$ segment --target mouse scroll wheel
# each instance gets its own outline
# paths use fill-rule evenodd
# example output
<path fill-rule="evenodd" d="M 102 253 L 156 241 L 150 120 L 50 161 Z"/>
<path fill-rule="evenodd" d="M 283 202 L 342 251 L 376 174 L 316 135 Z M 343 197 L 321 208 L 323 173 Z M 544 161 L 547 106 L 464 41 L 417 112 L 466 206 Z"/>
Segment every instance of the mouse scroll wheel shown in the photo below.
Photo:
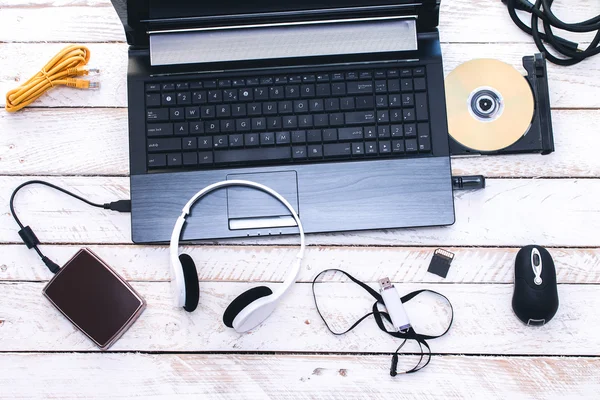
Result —
<path fill-rule="evenodd" d="M 540 256 L 538 254 L 534 253 L 533 256 L 533 262 L 534 266 L 539 266 L 540 264 Z"/>

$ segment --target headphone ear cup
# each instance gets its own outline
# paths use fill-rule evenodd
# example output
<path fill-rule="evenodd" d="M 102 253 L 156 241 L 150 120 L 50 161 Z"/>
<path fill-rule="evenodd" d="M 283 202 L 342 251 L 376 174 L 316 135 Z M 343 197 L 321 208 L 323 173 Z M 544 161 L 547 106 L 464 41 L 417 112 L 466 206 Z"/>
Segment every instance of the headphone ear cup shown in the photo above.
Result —
<path fill-rule="evenodd" d="M 195 310 L 199 302 L 199 282 L 196 268 L 193 259 L 187 254 L 182 254 L 178 256 L 182 266 L 185 288 L 185 301 L 184 310 L 191 312 Z"/>
<path fill-rule="evenodd" d="M 232 328 L 233 326 L 233 322 L 237 315 L 247 306 L 251 303 L 260 298 L 268 296 L 274 293 L 272 291 L 269 287 L 263 286 L 259 286 L 248 290 L 240 295 L 235 299 L 232 302 L 227 308 L 224 313 L 223 318 L 223 322 L 227 327 Z"/>

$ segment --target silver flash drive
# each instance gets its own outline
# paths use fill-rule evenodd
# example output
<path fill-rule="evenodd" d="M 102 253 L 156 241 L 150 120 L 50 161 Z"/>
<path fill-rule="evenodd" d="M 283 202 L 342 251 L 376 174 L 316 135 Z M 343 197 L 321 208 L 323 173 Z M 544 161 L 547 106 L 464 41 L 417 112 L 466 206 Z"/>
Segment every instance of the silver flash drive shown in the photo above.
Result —
<path fill-rule="evenodd" d="M 399 295 L 394 285 L 390 281 L 387 277 L 386 278 L 379 280 L 380 288 L 380 293 L 383 299 L 384 304 L 391 319 L 394 327 L 398 332 L 404 333 L 410 329 L 411 325 L 402 303 Z"/>

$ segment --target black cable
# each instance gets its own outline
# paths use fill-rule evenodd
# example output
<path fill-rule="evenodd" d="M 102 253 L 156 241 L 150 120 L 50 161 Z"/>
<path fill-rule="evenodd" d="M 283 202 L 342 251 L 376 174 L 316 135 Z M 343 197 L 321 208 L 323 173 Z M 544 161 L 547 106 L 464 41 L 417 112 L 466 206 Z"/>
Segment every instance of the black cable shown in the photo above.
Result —
<path fill-rule="evenodd" d="M 19 235 L 27 246 L 34 249 L 51 272 L 56 273 L 61 268 L 50 259 L 44 255 L 38 247 L 40 243 L 38 239 L 31 228 L 22 224 L 14 209 L 14 200 L 16 195 L 19 190 L 28 185 L 37 184 L 43 185 L 59 191 L 83 202 L 91 206 L 121 212 L 131 212 L 131 200 L 121 200 L 109 203 L 101 204 L 95 203 L 88 200 L 65 189 L 45 181 L 37 180 L 32 180 L 23 183 L 16 188 L 11 195 L 9 202 L 9 206 L 11 214 L 20 228 Z"/>
<path fill-rule="evenodd" d="M 507 6 L 510 17 L 519 28 L 532 36 L 537 47 L 551 63 L 563 66 L 573 65 L 600 53 L 600 15 L 578 23 L 566 23 L 557 18 L 551 9 L 554 0 L 537 0 L 533 4 L 527 0 L 502 0 Z M 597 32 L 594 38 L 587 48 L 579 51 L 579 44 L 565 39 L 555 34 L 553 28 L 561 29 L 567 31 L 576 33 Z M 531 14 L 531 26 L 527 26 L 517 15 L 516 10 L 521 10 Z M 549 52 L 546 43 L 550 46 L 564 58 L 558 57 Z M 544 28 L 544 32 L 539 32 L 539 25 L 540 19 Z"/>
<path fill-rule="evenodd" d="M 412 340 L 416 341 L 420 349 L 420 356 L 418 362 L 410 369 L 399 373 L 408 374 L 417 372 L 427 366 L 431 360 L 431 349 L 426 340 L 440 337 L 446 334 L 452 325 L 454 317 L 454 313 L 452 305 L 447 297 L 437 292 L 426 289 L 415 291 L 404 296 L 400 299 L 403 304 L 421 293 L 428 292 L 435 294 L 444 298 L 450 307 L 451 314 L 451 318 L 447 328 L 444 332 L 438 335 L 425 335 L 416 333 L 411 326 L 407 332 L 390 331 L 385 327 L 384 319 L 391 323 L 391 318 L 387 312 L 379 310 L 378 305 L 385 305 L 382 296 L 376 291 L 369 286 L 355 278 L 343 270 L 337 269 L 327 269 L 320 272 L 313 280 L 311 288 L 316 309 L 328 330 L 333 334 L 337 336 L 347 333 L 353 329 L 367 318 L 373 316 L 380 330 L 392 336 L 403 340 L 392 356 L 390 375 L 393 376 L 399 375 L 397 369 L 399 352 L 408 340 Z M 363 316 L 356 321 L 348 328 L 342 331 L 334 331 L 330 326 L 320 310 L 315 290 L 315 285 L 323 274 L 331 271 L 339 272 L 345 275 L 353 282 L 368 292 L 376 300 L 372 307 L 372 311 Z M 425 352 L 424 346 L 428 350 Z"/>

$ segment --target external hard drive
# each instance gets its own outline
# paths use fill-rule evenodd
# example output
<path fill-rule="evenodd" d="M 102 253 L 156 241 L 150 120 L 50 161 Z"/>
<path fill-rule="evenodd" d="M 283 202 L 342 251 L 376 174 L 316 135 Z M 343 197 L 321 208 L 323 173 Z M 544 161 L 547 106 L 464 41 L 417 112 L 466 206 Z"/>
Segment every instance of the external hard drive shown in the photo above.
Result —
<path fill-rule="evenodd" d="M 141 314 L 146 304 L 142 297 L 121 277 L 97 256 L 88 249 L 82 249 L 65 264 L 43 290 L 44 294 L 55 307 L 102 350 L 108 349 L 133 323 Z"/>

